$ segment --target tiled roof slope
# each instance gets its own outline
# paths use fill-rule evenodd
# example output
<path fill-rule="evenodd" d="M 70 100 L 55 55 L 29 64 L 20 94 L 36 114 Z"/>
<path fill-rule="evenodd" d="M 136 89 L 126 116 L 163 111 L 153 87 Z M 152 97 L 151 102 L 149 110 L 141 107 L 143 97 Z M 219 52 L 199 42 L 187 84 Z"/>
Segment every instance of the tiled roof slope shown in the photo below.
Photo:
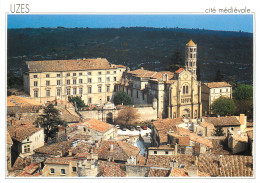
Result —
<path fill-rule="evenodd" d="M 129 71 L 128 73 L 134 74 L 137 77 L 144 77 L 156 79 L 158 80 L 158 79 L 162 80 L 163 79 L 163 75 L 166 74 L 168 74 L 168 80 L 172 79 L 174 75 L 175 74 L 169 71 L 159 71 L 161 72 L 152 71 L 141 69 L 136 69 L 138 70 Z"/>
<path fill-rule="evenodd" d="M 204 118 L 206 122 L 212 123 L 215 127 L 218 126 L 240 126 L 240 123 L 238 119 L 234 116 L 227 116 L 225 117 L 206 117 Z"/>
<path fill-rule="evenodd" d="M 220 157 L 219 155 L 208 154 L 202 155 L 202 153 L 199 157 L 198 161 L 198 165 L 199 171 L 205 172 L 211 175 L 211 176 L 232 177 L 249 177 L 253 176 L 253 160 L 252 156 L 248 156 L 230 155 L 223 155 L 222 158 L 222 165 L 221 163 L 219 167 Z"/>
<path fill-rule="evenodd" d="M 182 124 L 182 118 L 171 119 L 167 118 L 168 119 L 160 119 L 154 122 L 153 124 L 155 127 L 159 135 L 160 139 L 160 143 L 167 142 L 167 132 L 170 131 L 176 131 L 177 129 L 176 130 L 176 125 L 180 124 L 181 122 Z"/>
<path fill-rule="evenodd" d="M 125 165 L 121 164 L 119 164 L 112 162 L 103 161 L 99 161 L 99 172 L 98 176 L 101 177 L 126 177 L 126 169 Z"/>
<path fill-rule="evenodd" d="M 232 87 L 232 85 L 231 85 L 226 82 L 212 82 L 210 83 L 204 83 L 204 85 L 205 85 L 209 88 L 213 88 L 228 87 Z"/>
<path fill-rule="evenodd" d="M 80 117 L 75 113 L 76 112 L 70 109 L 65 108 L 61 110 L 61 118 L 67 122 L 78 122 L 80 121 Z"/>
<path fill-rule="evenodd" d="M 28 67 L 29 72 L 48 72 L 67 71 L 78 71 L 104 69 L 122 68 L 125 66 L 111 64 L 104 58 L 98 58 L 96 59 L 87 59 L 67 60 L 54 60 L 34 61 L 28 61 L 25 63 L 29 66 Z"/>
<path fill-rule="evenodd" d="M 8 96 L 7 99 L 7 107 L 16 106 L 40 106 L 43 105 L 39 102 L 33 99 L 31 99 L 23 97 L 12 95 L 10 96 Z"/>
<path fill-rule="evenodd" d="M 113 158 L 114 160 L 127 161 L 130 157 L 131 156 L 138 156 L 140 149 L 134 146 L 121 141 L 102 141 L 99 146 L 96 150 L 97 155 L 98 153 L 98 158 L 100 159 L 104 159 Z"/>
<path fill-rule="evenodd" d="M 150 168 L 150 170 L 148 176 L 149 177 L 168 177 L 170 172 L 170 169 L 168 168 Z"/>
<path fill-rule="evenodd" d="M 94 119 L 90 119 L 92 120 L 85 121 L 78 123 L 70 125 L 70 127 L 74 127 L 76 126 L 83 125 L 87 127 L 97 131 L 103 133 L 111 129 L 112 127 L 113 129 L 113 125 L 111 125 L 107 123 Z"/>
<path fill-rule="evenodd" d="M 17 126 L 8 126 L 8 131 L 12 139 L 16 140 L 17 141 L 21 142 L 35 133 L 41 130 L 42 130 L 42 128 L 38 128 L 34 126 L 30 125 L 21 125 Z"/>

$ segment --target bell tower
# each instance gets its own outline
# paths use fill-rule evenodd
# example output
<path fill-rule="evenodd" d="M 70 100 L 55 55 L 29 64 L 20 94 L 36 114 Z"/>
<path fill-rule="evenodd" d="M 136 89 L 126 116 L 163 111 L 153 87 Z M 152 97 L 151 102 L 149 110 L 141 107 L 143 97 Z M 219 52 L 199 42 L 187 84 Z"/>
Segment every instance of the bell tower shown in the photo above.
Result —
<path fill-rule="evenodd" d="M 197 65 L 196 67 L 197 63 L 197 45 L 191 40 L 186 44 L 185 51 L 185 65 L 187 68 L 187 70 L 191 71 L 195 77 L 197 77 L 196 73 Z"/>

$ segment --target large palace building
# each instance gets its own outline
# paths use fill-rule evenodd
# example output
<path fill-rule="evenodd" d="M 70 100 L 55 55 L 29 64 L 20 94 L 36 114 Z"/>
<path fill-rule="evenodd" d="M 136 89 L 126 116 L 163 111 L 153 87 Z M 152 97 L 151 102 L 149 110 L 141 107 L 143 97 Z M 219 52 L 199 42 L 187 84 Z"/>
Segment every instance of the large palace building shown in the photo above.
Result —
<path fill-rule="evenodd" d="M 157 108 L 157 116 L 160 118 L 175 118 L 184 116 L 188 118 L 200 118 L 202 114 L 201 93 L 201 82 L 197 80 L 196 70 L 197 54 L 197 45 L 191 40 L 186 44 L 185 53 L 185 68 L 181 68 L 173 73 L 168 71 L 162 71 L 158 72 L 146 70 L 142 68 L 137 70 L 131 71 L 127 71 L 123 74 L 121 83 L 117 87 L 118 90 L 124 91 L 131 97 L 134 104 L 155 104 Z"/>
<path fill-rule="evenodd" d="M 115 65 L 108 62 L 107 59 L 101 58 L 95 59 L 86 59 L 68 60 L 36 61 L 26 61 L 27 69 L 24 73 L 23 77 L 24 81 L 24 89 L 31 97 L 43 103 L 56 99 L 66 100 L 70 97 L 78 96 L 82 98 L 86 104 L 98 104 L 100 105 L 110 101 L 114 92 L 114 86 L 117 82 L 121 80 L 121 76 L 126 69 L 126 67 L 121 65 Z"/>
<path fill-rule="evenodd" d="M 44 103 L 55 99 L 68 100 L 69 97 L 79 96 L 84 100 L 85 104 L 95 104 L 102 105 L 111 100 L 115 91 L 125 91 L 131 97 L 134 104 L 151 105 L 157 109 L 157 117 L 162 118 L 175 118 L 183 116 L 190 118 L 200 118 L 202 114 L 201 93 L 201 82 L 197 80 L 196 70 L 197 54 L 197 45 L 191 40 L 186 44 L 185 53 L 185 68 L 181 68 L 175 72 L 163 71 L 158 72 L 141 69 L 130 71 L 127 67 L 120 65 L 115 65 L 110 63 L 105 59 L 88 59 L 66 60 L 42 61 L 30 61 L 26 62 L 28 70 L 24 72 L 24 90 L 29 93 L 30 97 Z"/>

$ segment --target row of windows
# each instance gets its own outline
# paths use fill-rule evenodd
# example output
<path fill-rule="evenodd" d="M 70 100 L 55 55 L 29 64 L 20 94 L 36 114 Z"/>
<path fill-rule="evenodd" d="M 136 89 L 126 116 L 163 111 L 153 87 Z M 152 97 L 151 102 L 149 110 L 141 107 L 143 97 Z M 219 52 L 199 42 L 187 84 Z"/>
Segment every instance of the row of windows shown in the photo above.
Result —
<path fill-rule="evenodd" d="M 228 89 L 224 90 L 226 89 L 220 89 L 220 93 L 224 92 L 228 92 L 229 90 Z M 215 89 L 213 89 L 213 93 L 215 93 Z"/>
<path fill-rule="evenodd" d="M 189 98 L 185 99 L 181 99 L 181 103 L 190 103 L 191 101 L 191 99 Z"/>
<path fill-rule="evenodd" d="M 50 77 L 50 74 L 47 74 L 45 75 L 47 79 L 48 78 Z M 78 73 L 72 73 L 72 76 L 77 76 L 77 74 Z M 56 77 L 61 77 L 61 74 L 56 74 Z M 87 75 L 90 75 L 88 76 L 92 75 L 92 72 L 88 72 Z M 66 75 L 67 77 L 71 75 L 71 73 L 67 73 Z M 34 75 L 33 78 L 38 78 L 38 75 Z M 106 74 L 110 74 L 110 71 L 106 71 Z M 117 72 L 118 71 L 113 71 L 113 74 L 116 74 Z M 103 72 L 98 72 L 98 75 L 101 75 L 102 73 Z M 80 73 L 78 75 L 81 76 L 84 74 Z"/>
<path fill-rule="evenodd" d="M 72 94 L 75 95 L 77 94 L 77 88 L 72 88 Z M 66 95 L 71 95 L 71 90 L 69 87 L 66 91 Z M 47 89 L 46 92 L 46 97 L 50 97 L 50 89 Z M 78 94 L 81 94 L 82 96 L 83 92 L 83 88 L 79 88 L 78 90 Z M 35 90 L 34 93 L 34 97 L 37 98 L 38 98 L 39 94 L 38 96 L 38 90 Z M 88 94 L 91 94 L 92 92 L 92 87 L 88 87 L 87 92 L 88 90 Z M 61 96 L 61 89 L 57 89 L 57 96 Z M 102 86 L 98 86 L 98 92 L 101 93 L 102 91 Z M 110 92 L 110 86 L 106 86 L 106 92 Z"/>
<path fill-rule="evenodd" d="M 38 81 L 34 81 L 34 85 L 35 87 L 38 86 Z M 61 85 L 61 80 L 57 80 L 57 85 Z M 79 79 L 79 84 L 82 84 L 83 83 L 83 79 Z M 49 86 L 50 85 L 50 81 L 46 81 L 46 86 Z M 90 78 L 88 78 L 88 83 L 92 83 L 92 79 Z M 73 84 L 77 84 L 77 80 L 75 79 L 73 79 Z M 70 85 L 70 80 L 66 80 L 66 84 L 69 85 Z M 108 77 L 106 78 L 107 82 L 110 82 L 110 77 Z M 102 82 L 102 78 L 98 78 L 98 82 Z M 114 81 L 116 81 L 116 77 L 114 77 Z"/>
<path fill-rule="evenodd" d="M 187 48 L 187 51 L 194 52 L 196 52 L 196 48 Z"/>
<path fill-rule="evenodd" d="M 167 151 L 165 151 L 165 154 L 169 154 L 169 152 Z M 154 151 L 154 154 L 157 154 L 157 151 Z"/>
<path fill-rule="evenodd" d="M 54 168 L 50 168 L 50 173 L 53 174 L 55 173 L 55 169 Z M 66 174 L 66 173 L 65 169 L 60 169 L 61 174 Z M 72 167 L 72 171 L 75 172 L 76 172 L 77 168 L 76 167 Z"/>
<path fill-rule="evenodd" d="M 188 94 L 189 92 L 189 87 L 187 86 L 183 86 L 183 91 L 182 89 L 183 93 L 182 91 L 183 94 Z"/>

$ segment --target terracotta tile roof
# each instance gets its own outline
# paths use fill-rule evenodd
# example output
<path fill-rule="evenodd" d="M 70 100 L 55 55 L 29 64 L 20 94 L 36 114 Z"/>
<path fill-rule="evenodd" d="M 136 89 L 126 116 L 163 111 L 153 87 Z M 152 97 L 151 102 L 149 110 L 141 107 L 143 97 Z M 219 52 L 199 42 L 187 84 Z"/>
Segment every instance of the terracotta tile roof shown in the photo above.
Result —
<path fill-rule="evenodd" d="M 79 114 L 78 116 L 77 113 L 71 109 L 65 108 L 61 110 L 61 114 L 62 112 L 61 117 L 62 119 L 69 123 L 70 122 L 79 122 L 80 120 Z"/>
<path fill-rule="evenodd" d="M 147 165 L 153 167 L 160 167 L 169 168 L 171 167 L 170 162 L 175 160 L 176 161 L 178 162 L 178 165 L 183 164 L 185 164 L 185 168 L 187 168 L 192 165 L 195 160 L 195 157 L 191 155 L 149 155 L 147 161 Z"/>
<path fill-rule="evenodd" d="M 149 150 L 154 149 L 159 149 L 170 150 L 174 150 L 174 148 L 173 148 L 168 145 L 161 145 L 158 147 L 148 147 Z"/>
<path fill-rule="evenodd" d="M 31 163 L 30 165 L 25 168 L 24 168 L 23 172 L 19 175 L 17 176 L 22 177 L 34 176 L 32 175 L 35 173 L 38 169 L 39 171 L 40 165 L 35 163 Z"/>
<path fill-rule="evenodd" d="M 41 130 L 43 130 L 42 128 L 38 128 L 32 125 L 16 125 L 14 126 L 8 126 L 8 131 L 12 139 L 16 140 L 17 141 L 21 142 L 35 133 Z"/>
<path fill-rule="evenodd" d="M 205 128 L 208 127 L 210 127 L 208 128 L 213 130 L 215 128 L 213 124 L 211 123 L 209 123 L 205 121 L 203 123 L 202 121 L 199 125 Z"/>
<path fill-rule="evenodd" d="M 209 88 L 213 88 L 228 87 L 232 87 L 232 85 L 231 85 L 226 82 L 212 82 L 210 83 L 204 83 L 204 85 L 205 85 Z"/>
<path fill-rule="evenodd" d="M 122 164 L 118 164 L 114 162 L 100 161 L 99 162 L 99 172 L 98 177 L 126 177 L 126 169 L 125 165 Z"/>
<path fill-rule="evenodd" d="M 10 135 L 8 131 L 6 133 L 6 140 L 8 145 L 13 145 L 13 142 Z"/>
<path fill-rule="evenodd" d="M 88 70 L 107 69 L 122 68 L 126 66 L 110 64 L 105 58 L 97 58 L 95 59 L 87 59 L 67 60 L 54 60 L 34 61 L 27 61 L 26 63 L 28 67 L 29 72 L 48 72 L 67 71 L 81 71 Z"/>
<path fill-rule="evenodd" d="M 98 155 L 99 159 L 106 159 L 113 158 L 114 160 L 127 161 L 130 157 L 131 156 L 138 156 L 140 151 L 140 149 L 136 147 L 125 142 L 119 141 L 103 141 L 101 142 L 100 142 L 99 146 L 96 150 L 96 151 Z"/>
<path fill-rule="evenodd" d="M 138 159 L 139 161 L 138 165 L 145 165 L 146 163 L 146 157 L 141 155 L 138 155 Z"/>
<path fill-rule="evenodd" d="M 191 40 L 185 45 L 188 46 L 196 46 L 196 44 Z"/>
<path fill-rule="evenodd" d="M 167 142 L 167 132 L 172 131 L 177 131 L 176 125 L 177 125 L 183 122 L 182 119 L 183 118 L 179 118 L 173 119 L 168 118 L 166 119 L 160 119 L 154 122 L 153 123 L 154 127 L 155 127 L 159 135 L 160 139 L 160 143 Z"/>
<path fill-rule="evenodd" d="M 163 80 L 163 76 L 164 74 L 168 74 L 168 80 L 172 79 L 174 75 L 174 73 L 169 71 L 161 71 L 159 72 L 146 70 L 142 69 L 138 69 L 138 70 L 129 71 L 127 72 L 136 76 L 136 77 L 140 77 L 140 78 L 144 77 L 153 79 L 157 79 L 158 81 L 158 79 Z"/>
<path fill-rule="evenodd" d="M 253 157 L 251 156 L 229 155 L 223 155 L 222 158 L 222 163 L 220 167 L 219 165 L 220 159 L 220 155 L 208 154 L 201 154 L 198 159 L 198 165 L 199 171 L 204 172 L 208 174 L 210 174 L 210 176 L 231 177 L 252 177 L 253 175 Z"/>
<path fill-rule="evenodd" d="M 71 148 L 73 154 L 84 153 L 88 153 L 93 149 L 95 148 L 88 142 L 81 141 L 77 143 L 76 146 Z"/>
<path fill-rule="evenodd" d="M 184 68 L 180 68 L 176 71 L 174 72 L 179 73 L 183 70 L 184 70 Z"/>
<path fill-rule="evenodd" d="M 113 128 L 114 126 L 109 124 L 95 119 L 91 119 L 91 120 L 80 122 L 82 123 L 78 123 L 71 125 L 70 126 L 70 127 L 74 127 L 76 126 L 83 125 L 87 127 L 102 133 L 104 133 L 109 130 Z"/>
<path fill-rule="evenodd" d="M 190 137 L 188 136 L 183 136 L 179 137 L 179 145 L 183 145 L 186 146 L 190 145 Z"/>
<path fill-rule="evenodd" d="M 23 169 L 31 164 L 31 159 L 26 157 L 22 158 L 20 155 L 16 160 L 12 168 L 12 170 L 23 170 Z"/>
<path fill-rule="evenodd" d="M 172 168 L 170 173 L 169 176 L 170 177 L 189 177 L 188 174 L 188 173 L 185 169 L 179 168 Z"/>
<path fill-rule="evenodd" d="M 155 168 L 150 168 L 150 170 L 148 176 L 149 177 L 168 177 L 170 172 L 170 168 L 157 168 L 153 167 Z"/>
<path fill-rule="evenodd" d="M 232 137 L 234 140 L 246 143 L 248 142 L 248 137 L 246 133 L 242 134 L 239 134 L 235 132 L 232 130 L 229 131 L 229 132 Z"/>
<path fill-rule="evenodd" d="M 73 158 L 75 157 L 56 157 L 54 158 L 47 158 L 45 162 L 43 163 L 48 164 L 63 164 L 68 165 L 72 162 L 71 161 L 75 160 L 73 161 L 77 161 L 78 160 Z"/>
<path fill-rule="evenodd" d="M 216 127 L 217 126 L 240 126 L 240 123 L 238 119 L 234 116 L 228 116 L 224 117 L 206 117 L 202 119 L 205 119 L 206 122 L 211 123 Z"/>
<path fill-rule="evenodd" d="M 7 99 L 7 107 L 16 106 L 42 106 L 42 103 L 39 102 L 33 99 L 31 99 L 23 97 L 12 95 L 10 96 L 8 96 Z"/>
<path fill-rule="evenodd" d="M 54 156 L 62 154 L 61 153 L 61 151 L 63 155 L 64 154 L 71 148 L 72 144 L 72 140 L 68 140 L 70 141 L 64 141 L 57 143 L 55 143 L 48 145 L 43 146 L 34 150 L 34 152 L 42 154 L 54 155 Z"/>
<path fill-rule="evenodd" d="M 191 133 L 189 137 L 190 137 L 190 140 L 204 145 L 208 147 L 213 148 L 213 146 L 212 141 L 205 138 L 197 135 L 193 133 Z"/>

